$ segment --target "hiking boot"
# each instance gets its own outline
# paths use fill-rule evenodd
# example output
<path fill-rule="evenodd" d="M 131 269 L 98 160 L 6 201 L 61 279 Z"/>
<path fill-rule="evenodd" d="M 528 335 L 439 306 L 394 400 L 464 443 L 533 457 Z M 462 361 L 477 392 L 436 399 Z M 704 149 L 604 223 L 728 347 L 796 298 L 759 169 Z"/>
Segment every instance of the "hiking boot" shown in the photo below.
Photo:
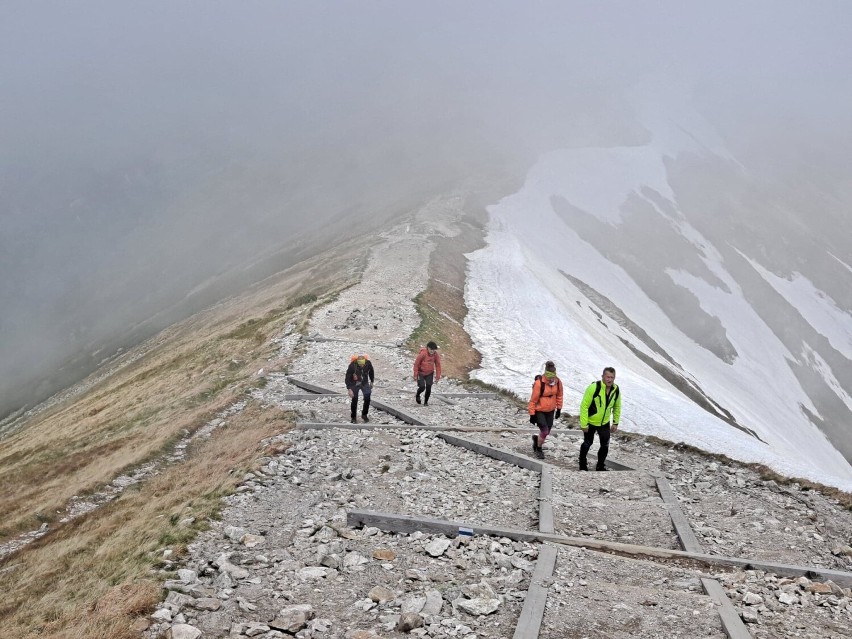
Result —
<path fill-rule="evenodd" d="M 421 399 L 419 394 L 418 393 L 415 397 L 415 400 L 417 404 L 421 404 Z"/>
<path fill-rule="evenodd" d="M 535 456 L 539 459 L 544 459 L 545 457 L 543 450 L 540 446 L 536 449 Z"/>
<path fill-rule="evenodd" d="M 424 406 L 428 406 L 428 400 L 424 400 L 423 404 Z"/>
<path fill-rule="evenodd" d="M 588 471 L 588 469 L 587 464 L 583 463 L 580 463 L 579 470 L 582 471 Z"/>
<path fill-rule="evenodd" d="M 608 467 L 604 466 L 598 466 L 597 468 L 596 466 L 596 471 L 610 471 L 610 469 Z"/>
<path fill-rule="evenodd" d="M 362 420 L 365 424 L 366 423 L 370 421 L 367 414 L 362 414 Z"/>
<path fill-rule="evenodd" d="M 537 437 L 537 435 L 532 435 L 532 442 L 533 452 L 537 452 L 539 449 Z"/>
<path fill-rule="evenodd" d="M 352 415 L 350 419 L 350 423 L 354 423 L 353 424 L 357 423 L 357 420 L 355 415 Z"/>

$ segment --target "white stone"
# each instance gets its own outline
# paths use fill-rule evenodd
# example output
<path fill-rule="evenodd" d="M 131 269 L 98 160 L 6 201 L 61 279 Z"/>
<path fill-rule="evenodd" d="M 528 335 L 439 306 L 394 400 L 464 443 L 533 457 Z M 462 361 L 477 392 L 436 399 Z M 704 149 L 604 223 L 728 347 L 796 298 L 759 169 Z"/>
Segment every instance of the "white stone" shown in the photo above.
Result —
<path fill-rule="evenodd" d="M 298 570 L 296 573 L 297 577 L 304 580 L 315 580 L 322 579 L 329 575 L 332 571 L 332 569 L 324 567 L 306 567 Z"/>
<path fill-rule="evenodd" d="M 423 610 L 427 600 L 426 596 L 420 596 L 412 594 L 403 598 L 401 602 L 401 613 L 419 613 Z"/>
<path fill-rule="evenodd" d="M 265 543 L 265 539 L 263 536 L 250 534 L 244 534 L 239 540 L 242 544 L 248 548 L 253 548 L 257 546 Z"/>
<path fill-rule="evenodd" d="M 172 621 L 172 615 L 171 611 L 167 608 L 160 608 L 154 612 L 151 616 L 151 618 L 159 622 L 168 622 Z"/>
<path fill-rule="evenodd" d="M 369 563 L 370 560 L 362 554 L 353 551 L 346 554 L 343 560 L 343 567 L 349 569 Z"/>
<path fill-rule="evenodd" d="M 185 584 L 191 584 L 195 583 L 198 579 L 197 573 L 195 571 L 188 569 L 179 569 L 177 572 L 178 578 Z"/>
<path fill-rule="evenodd" d="M 240 538 L 247 533 L 246 529 L 241 527 L 233 526 L 228 525 L 223 528 L 223 532 L 224 536 L 234 541 L 239 541 Z"/>
<path fill-rule="evenodd" d="M 202 634 L 201 630 L 193 626 L 186 624 L 176 624 L 170 628 L 166 634 L 166 639 L 198 639 Z"/>
<path fill-rule="evenodd" d="M 230 563 L 227 555 L 223 553 L 217 559 L 217 564 L 221 572 L 228 574 L 231 577 L 235 579 L 245 579 L 249 574 L 248 570 Z"/>
<path fill-rule="evenodd" d="M 451 544 L 451 541 L 445 538 L 440 538 L 434 540 L 425 546 L 426 552 L 433 557 L 438 557 L 444 554 Z"/>

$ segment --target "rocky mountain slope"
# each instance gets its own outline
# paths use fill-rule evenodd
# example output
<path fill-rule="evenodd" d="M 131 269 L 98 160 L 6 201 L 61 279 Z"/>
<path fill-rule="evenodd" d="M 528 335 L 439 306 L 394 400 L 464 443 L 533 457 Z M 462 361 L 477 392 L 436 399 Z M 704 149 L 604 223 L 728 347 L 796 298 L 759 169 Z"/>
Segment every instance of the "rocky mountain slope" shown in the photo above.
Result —
<path fill-rule="evenodd" d="M 258 469 L 246 475 L 217 522 L 190 545 L 188 556 L 176 563 L 166 556 L 163 577 L 169 595 L 149 620 L 146 637 L 336 637 L 354 639 L 377 637 L 723 637 L 840 637 L 852 631 L 852 513 L 834 497 L 797 483 L 780 483 L 756 470 L 679 445 L 627 433 L 615 438 L 610 459 L 634 470 L 580 474 L 575 463 L 581 438 L 570 417 L 564 417 L 545 447 L 544 465 L 552 482 L 553 536 L 542 543 L 541 474 L 449 444 L 439 436 L 441 430 L 464 430 L 464 437 L 522 460 L 532 456 L 525 410 L 511 397 L 475 395 L 456 380 L 441 380 L 428 406 L 415 405 L 410 353 L 401 346 L 421 322 L 412 299 L 426 287 L 429 257 L 436 240 L 456 234 L 462 210 L 443 201 L 421 210 L 415 222 L 386 231 L 372 252 L 361 282 L 315 313 L 304 338 L 280 336 L 280 355 L 292 360 L 287 371 L 264 370 L 265 384 L 251 393 L 267 406 L 294 411 L 305 425 L 272 437 Z M 353 353 L 368 352 L 377 372 L 374 398 L 429 426 L 417 427 L 381 410 L 370 410 L 370 423 L 351 428 L 346 395 L 307 397 L 293 379 L 343 393 L 343 371 Z M 393 533 L 392 526 L 349 527 L 351 513 L 360 509 L 531 533 L 442 535 L 428 528 Z M 680 555 L 674 512 L 682 512 L 707 558 Z M 765 570 L 770 563 L 812 567 L 811 578 L 832 570 L 839 584 Z M 718 580 L 736 612 L 734 631 L 724 624 L 726 605 L 703 587 L 704 580 Z M 755 569 L 739 569 L 712 558 L 752 557 Z M 663 479 L 669 483 L 677 503 L 666 502 L 657 487 Z M 527 605 L 537 601 L 540 609 L 534 624 Z M 552 557 L 551 572 L 542 579 L 545 557 Z M 606 554 L 589 548 L 602 546 L 622 550 Z"/>

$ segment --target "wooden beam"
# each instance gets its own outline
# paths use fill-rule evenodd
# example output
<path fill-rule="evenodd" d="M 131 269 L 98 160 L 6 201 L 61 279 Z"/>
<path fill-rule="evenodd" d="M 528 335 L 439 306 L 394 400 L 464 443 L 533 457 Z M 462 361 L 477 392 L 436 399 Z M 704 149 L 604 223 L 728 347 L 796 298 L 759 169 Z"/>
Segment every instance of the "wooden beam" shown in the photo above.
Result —
<path fill-rule="evenodd" d="M 451 444 L 452 444 L 495 459 L 537 472 L 541 472 L 543 463 L 506 450 L 496 448 L 477 442 L 446 433 L 442 433 L 437 436 Z"/>
<path fill-rule="evenodd" d="M 336 338 L 329 338 L 316 336 L 302 338 L 306 341 L 315 342 L 333 342 L 348 343 L 363 346 L 372 346 L 386 348 L 399 348 L 400 344 L 391 344 L 377 343 L 366 341 L 359 341 Z"/>
<path fill-rule="evenodd" d="M 388 532 L 405 533 L 412 533 L 418 531 L 430 534 L 443 534 L 447 536 L 457 536 L 460 528 L 472 530 L 475 535 L 503 536 L 522 541 L 537 541 L 541 535 L 535 532 L 530 532 L 517 529 L 510 529 L 492 526 L 480 525 L 429 518 L 354 509 L 347 513 L 347 525 L 351 527 L 368 526 L 373 526 Z"/>
<path fill-rule="evenodd" d="M 753 638 L 721 585 L 716 579 L 701 578 L 702 586 L 705 592 L 714 602 L 718 607 L 718 612 L 722 623 L 723 629 L 729 639 L 751 639 Z"/>
<path fill-rule="evenodd" d="M 543 619 L 548 592 L 548 587 L 544 585 L 552 576 L 555 567 L 558 550 L 551 545 L 543 545 L 539 550 L 535 568 L 533 572 L 513 639 L 537 639 Z"/>
<path fill-rule="evenodd" d="M 435 431 L 435 432 L 448 430 L 447 428 L 433 425 L 412 425 L 404 423 L 358 423 L 354 424 L 346 422 L 334 423 L 326 423 L 296 422 L 296 428 L 307 430 L 340 429 L 347 430 L 412 430 Z"/>
<path fill-rule="evenodd" d="M 316 385 L 303 381 L 291 376 L 286 376 L 287 381 L 296 386 L 305 390 L 315 393 L 330 395 L 338 395 L 337 391 L 332 390 Z"/>
<path fill-rule="evenodd" d="M 407 423 L 408 424 L 420 426 L 427 426 L 429 424 L 412 415 L 379 400 L 373 399 L 371 401 L 371 405 L 390 414 Z"/>
<path fill-rule="evenodd" d="M 543 463 L 540 478 L 539 507 L 539 531 L 543 533 L 555 533 L 552 499 L 552 473 L 549 465 Z"/>
<path fill-rule="evenodd" d="M 427 426 L 427 423 L 405 412 L 377 399 L 373 399 L 370 404 L 378 409 L 388 413 L 409 424 L 421 426 Z M 291 383 L 296 386 L 312 392 L 328 395 L 338 395 L 336 391 L 303 381 L 288 375 L 287 380 Z"/>
<path fill-rule="evenodd" d="M 657 476 L 655 478 L 658 491 L 665 504 L 666 504 L 676 533 L 679 539 L 680 544 L 683 550 L 691 552 L 702 553 L 703 549 L 694 532 L 691 526 L 680 508 L 679 502 L 672 490 L 668 481 L 665 477 Z"/>
<path fill-rule="evenodd" d="M 852 572 L 829 569 L 819 567 L 784 564 L 757 559 L 722 556 L 600 540 L 582 537 L 574 537 L 495 526 L 475 525 L 467 523 L 353 509 L 348 514 L 348 525 L 353 526 L 365 525 L 374 526 L 386 531 L 408 533 L 419 530 L 436 534 L 456 535 L 459 528 L 470 528 L 477 534 L 506 537 L 522 541 L 536 541 L 549 542 L 630 556 L 691 560 L 711 566 L 726 566 L 744 569 L 761 570 L 779 575 L 792 577 L 805 576 L 812 580 L 831 580 L 843 587 L 852 587 Z"/>

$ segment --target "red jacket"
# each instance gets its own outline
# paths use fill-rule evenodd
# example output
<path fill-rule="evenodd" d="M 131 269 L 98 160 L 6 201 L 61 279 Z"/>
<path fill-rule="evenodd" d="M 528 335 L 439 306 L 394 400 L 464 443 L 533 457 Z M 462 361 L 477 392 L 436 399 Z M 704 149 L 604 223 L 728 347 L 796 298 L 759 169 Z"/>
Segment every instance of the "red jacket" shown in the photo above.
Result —
<path fill-rule="evenodd" d="M 528 411 L 531 416 L 537 411 L 544 412 L 549 412 L 557 409 L 561 409 L 563 404 L 563 388 L 561 380 L 556 376 L 554 385 L 548 384 L 545 378 L 537 379 L 533 382 L 532 393 L 528 406 Z M 544 384 L 542 384 L 542 379 L 544 379 Z"/>
<path fill-rule="evenodd" d="M 433 354 L 429 354 L 427 348 L 422 347 L 414 363 L 413 372 L 414 376 L 427 375 L 434 372 L 435 376 L 434 381 L 437 382 L 441 375 L 441 363 L 440 356 L 437 351 Z"/>

